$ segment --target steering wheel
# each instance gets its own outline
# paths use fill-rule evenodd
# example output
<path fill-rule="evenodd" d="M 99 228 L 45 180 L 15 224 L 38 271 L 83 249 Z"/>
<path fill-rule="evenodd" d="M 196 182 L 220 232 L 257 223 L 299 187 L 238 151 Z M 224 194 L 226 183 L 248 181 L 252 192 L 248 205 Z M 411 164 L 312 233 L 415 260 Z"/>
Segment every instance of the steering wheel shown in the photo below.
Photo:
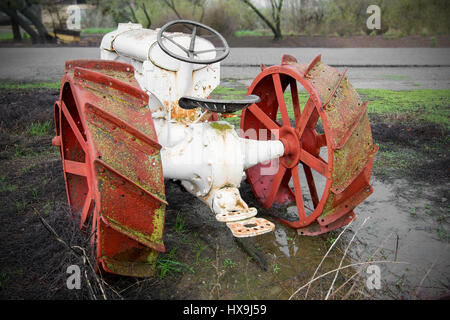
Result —
<path fill-rule="evenodd" d="M 157 34 L 157 43 L 164 52 L 174 58 L 186 62 L 198 64 L 210 64 L 221 61 L 227 57 L 230 51 L 230 49 L 224 37 L 215 30 L 203 24 L 194 21 L 186 20 L 176 20 L 166 24 L 162 27 L 160 29 Z M 208 30 L 208 33 L 212 34 L 221 41 L 221 47 L 203 50 L 195 50 L 197 28 Z M 187 48 L 175 40 L 177 37 L 171 37 L 164 34 L 171 27 L 175 25 L 181 25 L 179 24 L 186 26 L 193 26 L 191 35 L 190 36 L 189 48 Z M 164 43 L 164 40 L 171 42 L 184 52 L 186 56 L 180 55 L 169 50 Z M 196 59 L 196 56 L 211 52 L 216 52 L 216 57 L 209 59 Z"/>

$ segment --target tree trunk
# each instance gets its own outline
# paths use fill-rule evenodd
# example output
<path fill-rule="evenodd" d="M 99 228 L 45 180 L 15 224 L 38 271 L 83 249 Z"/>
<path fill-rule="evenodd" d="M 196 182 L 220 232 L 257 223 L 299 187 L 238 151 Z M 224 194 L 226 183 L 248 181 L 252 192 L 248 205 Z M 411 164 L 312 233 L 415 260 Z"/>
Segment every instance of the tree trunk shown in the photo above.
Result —
<path fill-rule="evenodd" d="M 20 31 L 20 27 L 17 21 L 13 19 L 10 16 L 12 30 L 13 32 L 14 41 L 21 41 L 22 39 L 22 37 Z"/>
<path fill-rule="evenodd" d="M 135 11 L 132 4 L 130 3 L 132 2 L 127 2 L 132 16 L 133 23 L 138 23 L 137 17 L 136 16 Z"/>
<path fill-rule="evenodd" d="M 174 4 L 173 0 L 163 0 L 166 5 L 170 8 L 172 9 L 172 10 L 178 18 L 178 19 L 182 19 L 181 15 L 179 13 L 176 8 L 175 3 Z"/>
<path fill-rule="evenodd" d="M 49 35 L 47 30 L 38 16 L 34 13 L 32 9 L 24 3 L 24 6 L 21 7 L 20 12 L 27 18 L 31 21 L 38 31 L 41 42 L 45 42 L 53 38 Z"/>
<path fill-rule="evenodd" d="M 274 35 L 274 40 L 281 40 L 282 36 L 280 24 L 280 14 L 282 6 L 283 1 L 281 0 L 279 7 L 275 6 L 275 8 L 272 4 L 272 15 L 275 21 L 275 25 L 268 19 L 254 6 L 250 0 L 240 0 L 249 6 L 263 21 L 271 30 Z"/>
<path fill-rule="evenodd" d="M 143 10 L 147 20 L 147 24 L 146 28 L 148 28 L 148 30 L 151 26 L 151 19 L 148 13 L 144 2 L 143 1 L 142 6 Z"/>

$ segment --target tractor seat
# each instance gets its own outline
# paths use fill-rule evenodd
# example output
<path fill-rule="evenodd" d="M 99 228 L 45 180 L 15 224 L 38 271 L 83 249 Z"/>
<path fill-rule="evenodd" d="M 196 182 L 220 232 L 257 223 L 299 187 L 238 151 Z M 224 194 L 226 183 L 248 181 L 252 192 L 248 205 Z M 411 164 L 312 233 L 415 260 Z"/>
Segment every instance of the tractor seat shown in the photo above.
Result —
<path fill-rule="evenodd" d="M 184 109 L 193 109 L 199 107 L 213 112 L 220 113 L 232 113 L 246 108 L 252 104 L 260 102 L 260 98 L 255 95 L 249 95 L 240 100 L 221 100 L 205 99 L 187 96 L 185 97 L 181 97 L 178 102 L 180 107 Z"/>

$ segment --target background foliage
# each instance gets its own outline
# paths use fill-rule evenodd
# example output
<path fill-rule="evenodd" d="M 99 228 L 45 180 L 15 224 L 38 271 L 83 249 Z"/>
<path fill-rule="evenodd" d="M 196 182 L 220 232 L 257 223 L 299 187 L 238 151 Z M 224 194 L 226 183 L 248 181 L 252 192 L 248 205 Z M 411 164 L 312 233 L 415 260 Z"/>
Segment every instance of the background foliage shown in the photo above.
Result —
<path fill-rule="evenodd" d="M 82 27 L 84 33 L 92 33 L 96 30 L 115 28 L 118 22 L 137 22 L 148 28 L 157 28 L 169 21 L 177 19 L 186 19 L 198 21 L 207 24 L 226 36 L 235 35 L 269 35 L 273 32 L 276 38 L 280 38 L 279 30 L 284 35 L 313 35 L 332 36 L 371 35 L 379 34 L 393 38 L 411 35 L 448 35 L 450 30 L 450 0 L 85 0 L 94 10 L 87 10 L 83 18 Z M 34 43 L 50 40 L 49 33 L 36 18 L 42 12 L 49 12 L 52 19 L 52 26 L 46 26 L 49 31 L 63 25 L 67 18 L 58 13 L 58 6 L 70 4 L 74 2 L 63 0 L 1 0 L 0 9 L 13 20 L 17 20 L 13 28 L 15 40 L 20 40 L 19 25 L 32 39 Z M 373 31 L 366 28 L 366 21 L 369 16 L 366 12 L 368 5 L 377 4 L 381 9 L 381 30 Z M 278 28 L 278 18 L 281 23 Z"/>

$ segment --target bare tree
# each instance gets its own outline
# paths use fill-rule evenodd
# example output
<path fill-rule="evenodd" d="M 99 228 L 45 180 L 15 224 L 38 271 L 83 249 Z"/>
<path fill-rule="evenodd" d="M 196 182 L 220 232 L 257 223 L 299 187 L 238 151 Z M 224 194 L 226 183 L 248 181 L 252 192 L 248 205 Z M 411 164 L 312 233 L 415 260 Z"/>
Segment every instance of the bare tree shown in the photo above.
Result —
<path fill-rule="evenodd" d="M 152 23 L 149 13 L 147 11 L 145 4 L 145 2 L 142 2 L 142 9 L 144 13 L 147 20 L 147 23 L 146 28 L 150 28 Z"/>
<path fill-rule="evenodd" d="M 176 4 L 175 0 L 163 0 L 164 3 L 171 9 L 172 9 L 172 10 L 178 18 L 178 19 L 182 19 L 182 16 L 181 16 L 176 8 Z"/>
<path fill-rule="evenodd" d="M 21 41 L 22 39 L 21 33 L 20 30 L 20 26 L 17 21 L 18 20 L 13 19 L 12 20 L 10 16 L 12 30 L 13 32 L 13 37 L 14 41 Z"/>
<path fill-rule="evenodd" d="M 283 4 L 283 0 L 270 0 L 271 12 L 271 20 L 264 15 L 250 0 L 240 0 L 249 6 L 262 20 L 266 25 L 270 28 L 274 35 L 274 40 L 282 40 L 281 25 L 281 12 Z"/>
<path fill-rule="evenodd" d="M 32 5 L 39 4 L 39 1 L 33 0 L 9 0 L 0 2 L 0 10 L 10 17 L 10 18 L 15 40 L 21 40 L 20 27 L 31 36 L 33 44 L 38 42 L 43 43 L 53 39 L 48 33 L 40 18 L 31 8 Z"/>
<path fill-rule="evenodd" d="M 202 22 L 204 17 L 205 11 L 205 4 L 206 0 L 189 0 L 189 1 L 192 5 L 193 10 L 192 11 L 192 16 L 195 17 L 197 8 L 200 8 L 201 12 L 199 19 L 199 22 Z"/>
<path fill-rule="evenodd" d="M 127 1 L 127 4 L 130 10 L 131 14 L 132 21 L 133 23 L 137 23 L 138 22 L 135 12 L 135 5 L 134 1 Z"/>
<path fill-rule="evenodd" d="M 205 13 L 205 5 L 207 0 L 188 0 L 192 7 L 192 14 L 191 12 L 192 19 L 195 19 L 202 23 Z M 182 15 L 177 8 L 177 0 L 163 0 L 164 3 L 174 12 L 178 19 L 183 19 Z M 197 10 L 200 9 L 200 15 L 197 19 Z"/>
<path fill-rule="evenodd" d="M 34 0 L 20 0 L 15 2 L 18 7 L 18 10 L 33 24 L 39 34 L 40 42 L 45 42 L 52 39 L 43 23 L 41 19 L 32 8 L 33 3 L 35 5 L 40 4 L 40 1 Z"/>

